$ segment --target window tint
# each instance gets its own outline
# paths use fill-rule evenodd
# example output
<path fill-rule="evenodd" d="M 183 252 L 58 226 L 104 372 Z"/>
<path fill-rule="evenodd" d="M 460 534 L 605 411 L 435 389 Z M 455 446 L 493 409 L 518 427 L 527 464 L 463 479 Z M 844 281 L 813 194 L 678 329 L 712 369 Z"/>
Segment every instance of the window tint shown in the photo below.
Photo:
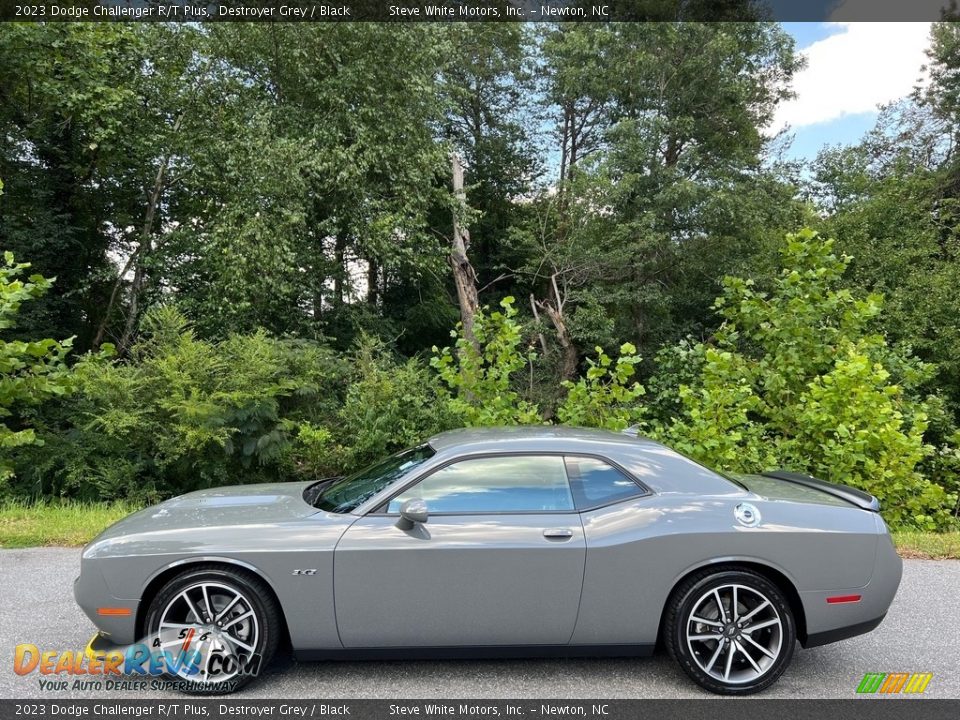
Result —
<path fill-rule="evenodd" d="M 578 507 L 587 508 L 614 502 L 643 494 L 644 490 L 638 484 L 610 465 L 598 459 L 586 457 L 565 457 L 566 468 Z"/>
<path fill-rule="evenodd" d="M 314 503 L 315 507 L 329 512 L 346 513 L 351 511 L 414 468 L 434 455 L 434 451 L 427 444 L 391 456 L 348 477 L 337 480 L 324 489 Z"/>
<path fill-rule="evenodd" d="M 425 500 L 429 513 L 478 512 L 533 512 L 574 510 L 573 500 L 565 473 L 563 457 L 558 456 L 505 456 L 463 460 L 439 470 L 389 502 L 388 512 L 396 513 L 405 501 L 415 498 Z"/>

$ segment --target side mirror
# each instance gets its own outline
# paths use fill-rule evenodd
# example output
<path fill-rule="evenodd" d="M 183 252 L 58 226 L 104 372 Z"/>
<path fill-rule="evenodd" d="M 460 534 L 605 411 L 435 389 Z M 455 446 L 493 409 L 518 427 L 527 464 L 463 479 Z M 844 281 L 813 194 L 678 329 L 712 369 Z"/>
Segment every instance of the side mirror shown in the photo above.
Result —
<path fill-rule="evenodd" d="M 400 518 L 397 523 L 397 527 L 403 530 L 411 530 L 415 525 L 426 523 L 429 517 L 426 503 L 421 499 L 411 499 L 404 502 L 400 509 Z"/>

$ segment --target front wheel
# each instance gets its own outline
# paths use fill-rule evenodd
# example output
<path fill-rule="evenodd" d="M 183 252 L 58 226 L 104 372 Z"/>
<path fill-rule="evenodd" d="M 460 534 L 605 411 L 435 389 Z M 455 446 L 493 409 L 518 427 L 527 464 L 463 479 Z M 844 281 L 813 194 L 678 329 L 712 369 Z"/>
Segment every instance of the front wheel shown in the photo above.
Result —
<path fill-rule="evenodd" d="M 150 605 L 145 627 L 154 652 L 162 655 L 168 678 L 177 681 L 179 689 L 187 693 L 203 694 L 232 692 L 253 680 L 271 659 L 278 645 L 281 623 L 279 607 L 262 579 L 246 571 L 225 569 L 219 566 L 201 566 L 179 574 L 163 586 Z"/>
<path fill-rule="evenodd" d="M 793 654 L 796 635 L 794 618 L 783 592 L 765 577 L 748 570 L 704 570 L 682 583 L 673 594 L 669 603 L 665 626 L 667 651 L 699 686 L 717 694 L 744 695 L 764 690 L 777 680 L 789 664 Z"/>

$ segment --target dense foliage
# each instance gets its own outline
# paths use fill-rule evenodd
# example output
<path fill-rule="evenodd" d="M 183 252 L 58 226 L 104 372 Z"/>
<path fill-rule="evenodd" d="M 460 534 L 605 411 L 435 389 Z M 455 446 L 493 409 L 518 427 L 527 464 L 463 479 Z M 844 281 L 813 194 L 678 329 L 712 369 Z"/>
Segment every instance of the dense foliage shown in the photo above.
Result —
<path fill-rule="evenodd" d="M 881 114 L 876 128 L 855 146 L 827 149 L 805 169 L 779 160 L 767 128 L 802 61 L 777 23 L 519 24 L 14 24 L 0 35 L 0 176 L 8 183 L 0 207 L 0 249 L 8 253 L 0 272 L 0 464 L 4 495 L 150 499 L 228 482 L 309 478 L 344 473 L 440 430 L 456 426 L 554 422 L 620 429 L 635 425 L 716 466 L 742 472 L 779 464 L 863 487 L 882 499 L 891 522 L 927 528 L 955 524 L 960 483 L 960 166 L 956 152 L 960 135 L 960 32 L 954 23 L 936 23 L 930 36 L 930 82 Z M 479 312 L 464 314 L 450 246 L 460 236 Z M 451 190 L 451 152 L 466 165 L 464 198 Z"/>
<path fill-rule="evenodd" d="M 6 459 L 6 451 L 25 446 L 44 444 L 33 428 L 20 423 L 10 427 L 5 423 L 21 405 L 37 405 L 51 398 L 65 395 L 69 387 L 69 378 L 65 358 L 71 347 L 71 339 L 60 342 L 50 339 L 30 341 L 0 339 L 0 451 L 0 480 L 7 478 L 14 472 Z M 16 327 L 17 315 L 22 303 L 41 297 L 51 286 L 51 281 L 37 274 L 31 275 L 26 282 L 19 277 L 29 268 L 29 263 L 16 263 L 12 253 L 6 251 L 0 270 L 0 330 L 9 330 Z"/>
<path fill-rule="evenodd" d="M 873 332 L 883 299 L 873 294 L 861 298 L 839 285 L 850 258 L 835 256 L 832 244 L 808 230 L 788 237 L 782 252 L 784 267 L 767 292 L 757 288 L 752 280 L 725 278 L 724 291 L 714 305 L 723 320 L 710 344 L 698 344 L 689 349 L 700 372 L 676 388 L 681 410 L 669 421 L 656 425 L 659 433 L 676 447 L 716 467 L 751 473 L 775 466 L 801 471 L 867 490 L 881 500 L 889 520 L 898 524 L 914 523 L 930 530 L 945 525 L 956 496 L 948 497 L 943 487 L 922 477 L 917 468 L 925 456 L 934 451 L 923 442 L 928 423 L 926 403 L 915 393 L 927 370 L 920 363 L 889 348 L 883 336 Z M 948 480 L 955 491 L 957 477 Z"/>
<path fill-rule="evenodd" d="M 41 496 L 69 495 L 89 499 L 131 498 L 142 500 L 235 481 L 239 477 L 251 480 L 277 478 L 284 464 L 290 462 L 291 421 L 307 421 L 338 406 L 337 385 L 342 374 L 336 358 L 326 349 L 310 341 L 274 339 L 261 332 L 214 341 L 198 339 L 177 310 L 160 306 L 145 318 L 143 331 L 126 362 L 112 362 L 96 356 L 86 357 L 73 368 L 74 393 L 37 418 L 38 430 L 46 439 L 46 447 L 26 454 L 14 488 L 20 493 Z"/>
<path fill-rule="evenodd" d="M 535 397 L 535 368 L 543 360 L 531 344 L 523 345 L 523 327 L 518 322 L 513 297 L 506 297 L 500 303 L 502 310 L 491 312 L 485 307 L 476 318 L 473 343 L 461 333 L 461 327 L 451 333 L 456 342 L 454 348 L 433 349 L 434 355 L 429 364 L 437 370 L 446 389 L 445 404 L 454 419 L 462 426 L 500 426 L 549 422 L 554 413 L 552 408 L 542 408 Z M 620 347 L 620 356 L 616 363 L 598 346 L 596 359 L 588 358 L 583 376 L 578 381 L 565 380 L 560 383 L 565 395 L 555 410 L 556 419 L 565 424 L 621 430 L 627 428 L 630 418 L 639 411 L 635 400 L 645 392 L 640 384 L 631 380 L 635 372 L 634 367 L 640 360 L 633 345 L 626 343 Z M 525 370 L 529 380 L 522 378 Z"/>

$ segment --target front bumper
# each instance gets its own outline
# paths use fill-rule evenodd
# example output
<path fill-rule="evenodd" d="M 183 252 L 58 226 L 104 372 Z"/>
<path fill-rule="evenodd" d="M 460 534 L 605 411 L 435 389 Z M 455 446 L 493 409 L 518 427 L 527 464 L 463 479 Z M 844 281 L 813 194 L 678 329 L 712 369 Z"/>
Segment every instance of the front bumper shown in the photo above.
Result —
<path fill-rule="evenodd" d="M 110 593 L 101 573 L 94 562 L 84 559 L 81 563 L 81 574 L 74 580 L 73 592 L 75 601 L 100 632 L 109 637 L 111 641 L 119 645 L 131 644 L 136 641 L 136 624 L 140 601 L 117 598 Z M 129 614 L 103 614 L 107 609 L 115 611 L 129 610 Z"/>

